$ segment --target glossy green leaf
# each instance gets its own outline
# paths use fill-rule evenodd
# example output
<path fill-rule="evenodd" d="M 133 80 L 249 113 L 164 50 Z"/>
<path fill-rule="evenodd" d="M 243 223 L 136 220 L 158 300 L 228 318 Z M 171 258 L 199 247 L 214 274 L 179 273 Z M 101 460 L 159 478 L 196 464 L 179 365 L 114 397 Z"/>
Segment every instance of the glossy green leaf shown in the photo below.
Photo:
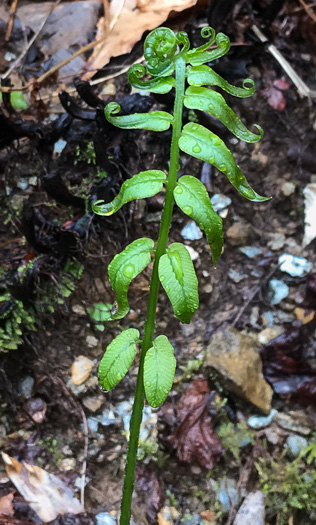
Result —
<path fill-rule="evenodd" d="M 110 390 L 120 382 L 126 374 L 132 363 L 137 351 L 136 345 L 139 341 L 139 331 L 136 329 L 127 329 L 118 335 L 108 346 L 99 366 L 99 381 L 102 387 L 107 390 Z"/>
<path fill-rule="evenodd" d="M 133 200 L 146 198 L 157 194 L 162 190 L 163 184 L 166 180 L 166 174 L 159 170 L 150 170 L 141 172 L 124 182 L 121 187 L 119 194 L 109 203 L 104 203 L 104 201 L 95 201 L 92 206 L 92 210 L 99 215 L 106 216 L 110 216 L 116 212 L 125 204 Z"/>
<path fill-rule="evenodd" d="M 198 283 L 193 264 L 189 252 L 182 243 L 173 243 L 166 249 L 166 253 L 159 259 L 159 279 L 171 302 L 175 315 L 179 318 L 182 323 L 190 323 L 192 317 L 197 309 L 199 304 L 198 287 Z"/>
<path fill-rule="evenodd" d="M 221 94 L 207 88 L 190 86 L 185 92 L 184 105 L 189 109 L 195 109 L 207 112 L 217 118 L 238 138 L 246 142 L 253 143 L 259 141 L 263 135 L 263 131 L 261 127 L 257 125 L 254 126 L 259 130 L 259 134 L 256 134 L 249 131 L 236 114 L 227 104 L 224 98 Z"/>
<path fill-rule="evenodd" d="M 121 109 L 120 105 L 115 102 L 110 102 L 105 108 L 105 117 L 113 125 L 122 129 L 144 129 L 154 131 L 163 131 L 168 130 L 173 121 L 173 116 L 166 112 L 162 111 L 154 111 L 150 113 L 138 113 L 115 117 L 112 115 L 119 113 Z"/>
<path fill-rule="evenodd" d="M 251 187 L 247 181 L 242 171 L 235 162 L 231 153 L 222 140 L 216 135 L 204 127 L 194 123 L 189 123 L 184 126 L 179 142 L 180 149 L 186 153 L 211 164 L 224 173 L 235 188 L 240 193 L 249 200 L 259 202 L 269 200 L 269 197 L 263 197 L 257 194 Z"/>
<path fill-rule="evenodd" d="M 177 204 L 181 209 L 185 213 L 196 221 L 200 227 L 204 231 L 211 250 L 214 267 L 216 267 L 217 263 L 222 251 L 223 244 L 222 220 L 214 211 L 208 194 L 204 185 L 197 179 L 189 175 L 185 175 L 179 179 L 176 187 L 174 191 L 174 197 Z"/>
<path fill-rule="evenodd" d="M 154 247 L 154 243 L 151 239 L 145 238 L 141 238 L 131 243 L 119 254 L 117 254 L 111 262 L 108 268 L 109 278 L 112 288 L 117 294 L 117 307 L 116 312 L 112 313 L 111 320 L 120 319 L 124 317 L 129 311 L 129 306 L 127 298 L 127 294 L 128 288 L 131 282 L 151 261 L 151 253 Z"/>
<path fill-rule="evenodd" d="M 193 66 L 198 66 L 203 64 L 207 62 L 213 61 L 219 58 L 224 55 L 229 51 L 230 47 L 230 40 L 228 36 L 222 33 L 218 33 L 216 36 L 216 43 L 218 47 L 212 50 L 200 50 L 199 48 L 191 50 L 186 53 L 186 61 Z"/>
<path fill-rule="evenodd" d="M 128 74 L 128 79 L 130 84 L 137 89 L 144 90 L 153 93 L 164 94 L 170 92 L 173 87 L 175 87 L 175 79 L 172 77 L 155 77 L 148 80 L 142 80 L 146 73 L 146 69 L 143 65 L 139 64 L 135 64 L 129 69 Z"/>
<path fill-rule="evenodd" d="M 243 81 L 243 87 L 237 87 L 230 84 L 208 66 L 204 65 L 199 66 L 191 67 L 187 67 L 187 79 L 189 84 L 193 86 L 202 86 L 204 85 L 217 86 L 232 95 L 237 97 L 242 98 L 248 97 L 254 94 L 256 90 L 255 84 L 253 80 L 248 78 Z"/>
<path fill-rule="evenodd" d="M 176 361 L 173 348 L 166 336 L 162 335 L 156 338 L 153 343 L 153 346 L 147 351 L 144 362 L 144 386 L 147 400 L 150 405 L 155 408 L 161 405 L 165 400 L 172 387 L 176 365 Z"/>

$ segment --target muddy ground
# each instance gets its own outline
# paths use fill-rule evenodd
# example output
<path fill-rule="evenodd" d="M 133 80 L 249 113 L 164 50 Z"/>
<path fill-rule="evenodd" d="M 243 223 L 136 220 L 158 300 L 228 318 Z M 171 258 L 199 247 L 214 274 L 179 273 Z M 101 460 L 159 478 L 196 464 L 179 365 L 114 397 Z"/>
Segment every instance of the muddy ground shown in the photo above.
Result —
<path fill-rule="evenodd" d="M 2 328 L 12 312 L 20 306 L 31 318 L 21 324 L 12 314 L 12 331 L 21 326 L 22 334 L 16 336 L 16 349 L 1 354 L 1 409 L 0 432 L 1 448 L 16 459 L 40 466 L 58 475 L 78 492 L 83 473 L 86 477 L 85 500 L 86 517 L 69 518 L 69 523 L 95 523 L 97 513 L 118 511 L 127 443 L 122 416 L 110 424 L 93 426 L 93 418 L 113 412 L 133 395 L 137 370 L 136 364 L 116 389 L 104 395 L 96 381 L 98 363 L 106 347 L 122 327 L 143 328 L 151 266 L 132 283 L 129 293 L 131 311 L 123 321 L 107 323 L 101 333 L 86 309 L 97 303 L 113 303 L 114 296 L 107 279 L 107 267 L 114 255 L 138 237 L 157 238 L 162 202 L 161 196 L 127 205 L 113 217 L 95 217 L 90 209 L 94 198 L 111 199 L 117 193 L 122 182 L 142 170 L 154 168 L 167 171 L 170 134 L 114 130 L 100 124 L 100 116 L 91 106 L 88 120 L 73 118 L 56 101 L 45 109 L 45 120 L 39 121 L 38 107 L 8 118 L 12 121 L 23 117 L 28 126 L 28 137 L 18 138 L 3 132 L 0 155 L 1 185 L 1 244 Z M 177 360 L 177 379 L 166 405 L 149 416 L 147 439 L 138 468 L 133 516 L 137 524 L 155 521 L 157 513 L 165 506 L 166 515 L 160 514 L 159 523 L 176 523 L 202 513 L 202 519 L 217 524 L 232 523 L 238 507 L 233 501 L 226 511 L 216 499 L 217 482 L 226 476 L 236 480 L 243 490 L 250 492 L 262 486 L 255 464 L 258 458 L 279 458 L 284 449 L 286 433 L 271 443 L 263 433 L 253 431 L 250 444 L 240 450 L 240 462 L 227 450 L 211 470 L 196 460 L 188 464 L 180 460 L 169 439 L 178 425 L 177 408 L 181 397 L 194 379 L 208 378 L 211 393 L 217 392 L 229 409 L 223 416 L 225 422 L 239 420 L 257 412 L 256 407 L 232 393 L 225 383 L 211 382 L 203 353 L 215 333 L 230 326 L 243 333 L 259 334 L 267 327 L 275 330 L 275 335 L 301 329 L 302 323 L 297 312 L 313 282 L 316 260 L 314 242 L 304 247 L 304 187 L 315 180 L 316 168 L 314 149 L 316 115 L 313 101 L 300 96 L 279 65 L 262 44 L 246 38 L 246 46 L 235 47 L 217 70 L 233 83 L 248 75 L 256 81 L 257 93 L 250 99 L 238 100 L 228 96 L 227 100 L 248 126 L 257 123 L 264 129 L 264 138 L 256 145 L 242 144 L 214 122 L 205 122 L 205 115 L 197 115 L 198 120 L 224 138 L 251 185 L 259 194 L 273 197 L 270 201 L 258 204 L 244 200 L 216 170 L 182 154 L 180 174 L 191 174 L 203 180 L 210 194 L 222 194 L 231 199 L 224 220 L 225 248 L 215 271 L 212 267 L 210 253 L 205 238 L 184 241 L 196 251 L 195 266 L 199 282 L 200 307 L 189 326 L 183 325 L 175 318 L 166 296 L 161 292 L 157 315 L 158 331 L 167 335 L 174 346 Z M 286 3 L 285 9 L 275 18 L 271 38 L 289 60 L 296 71 L 312 89 L 316 89 L 315 68 L 315 50 L 308 35 L 309 17 Z M 294 398 L 274 393 L 272 405 L 283 413 L 306 411 L 313 431 L 315 401 L 311 394 Z M 293 277 L 280 271 L 277 258 L 284 253 L 305 257 L 314 267 L 301 277 Z M 172 100 L 134 96 L 124 100 L 131 112 L 152 109 L 171 110 Z M 315 344 L 312 321 L 306 323 L 301 333 L 302 354 L 307 351 L 310 377 L 315 377 Z M 266 523 L 296 523 L 313 523 L 311 510 L 289 511 L 283 521 L 278 521 L 278 510 L 266 508 Z M 71 368 L 77 356 L 86 356 L 94 365 L 87 379 L 77 389 L 71 381 Z M 282 280 L 289 288 L 289 294 L 278 304 L 272 305 L 268 286 L 271 279 Z M 182 228 L 191 221 L 175 208 L 170 241 L 183 242 Z M 43 523 L 15 493 L 15 518 Z M 115 79 L 116 99 L 128 96 L 131 90 L 124 75 Z M 1 466 L 0 497 L 14 490 Z M 187 26 L 192 39 L 198 39 L 196 26 L 207 21 L 201 14 Z M 239 249 L 245 246 L 258 248 L 257 256 L 250 258 Z M 229 19 L 225 27 L 234 42 L 237 32 Z M 275 91 L 281 106 L 267 98 L 267 88 Z M 149 418 L 154 421 L 158 413 L 158 438 Z M 65 142 L 63 151 L 58 152 L 55 145 L 62 138 Z M 85 98 L 77 94 L 75 102 L 84 107 Z M 276 80 L 288 82 L 288 87 L 279 89 Z M 167 511 L 176 507 L 177 513 L 170 517 Z M 240 13 L 239 24 L 247 23 Z M 284 381 L 291 381 L 288 369 Z M 280 510 L 285 501 L 280 494 Z"/>

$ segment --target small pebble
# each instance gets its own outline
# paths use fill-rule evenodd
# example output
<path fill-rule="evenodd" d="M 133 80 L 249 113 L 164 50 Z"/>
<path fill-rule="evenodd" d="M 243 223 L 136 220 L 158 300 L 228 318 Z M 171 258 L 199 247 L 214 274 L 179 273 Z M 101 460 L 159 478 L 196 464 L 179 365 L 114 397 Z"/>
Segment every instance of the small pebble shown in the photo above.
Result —
<path fill-rule="evenodd" d="M 192 261 L 194 261 L 198 259 L 199 257 L 199 253 L 190 246 L 189 245 L 185 245 L 185 247 L 188 251 L 190 255 Z"/>
<path fill-rule="evenodd" d="M 238 283 L 243 280 L 247 277 L 246 274 L 243 273 L 233 269 L 230 269 L 228 273 L 229 278 L 235 282 L 236 283 Z"/>
<path fill-rule="evenodd" d="M 116 525 L 116 521 L 115 517 L 111 516 L 110 514 L 106 512 L 101 512 L 103 513 L 100 513 L 95 516 L 96 520 L 96 525 Z"/>
<path fill-rule="evenodd" d="M 282 300 L 288 296 L 289 292 L 289 288 L 283 281 L 275 279 L 273 279 L 269 281 L 269 285 L 268 296 L 270 303 L 273 305 L 279 304 Z"/>
<path fill-rule="evenodd" d="M 61 153 L 67 144 L 67 142 L 62 139 L 60 139 L 55 143 L 53 152 L 58 155 L 61 154 Z"/>
<path fill-rule="evenodd" d="M 73 305 L 71 309 L 72 309 L 72 312 L 78 315 L 86 315 L 86 313 L 84 307 L 82 305 L 76 304 L 77 305 Z"/>
<path fill-rule="evenodd" d="M 217 212 L 226 208 L 231 204 L 232 200 L 228 197 L 223 194 L 214 194 L 211 198 L 211 203 L 215 212 Z"/>
<path fill-rule="evenodd" d="M 272 239 L 268 242 L 268 246 L 274 251 L 282 249 L 285 243 L 286 238 L 284 234 L 282 233 L 276 233 L 272 235 Z"/>
<path fill-rule="evenodd" d="M 81 355 L 77 357 L 72 365 L 71 370 L 72 375 L 70 380 L 76 385 L 80 385 L 86 381 L 89 377 L 91 373 L 93 365 L 93 361 L 86 357 Z"/>
<path fill-rule="evenodd" d="M 283 194 L 287 197 L 291 195 L 295 192 L 295 184 L 291 182 L 286 182 L 282 185 L 281 189 Z"/>
<path fill-rule="evenodd" d="M 287 273 L 293 277 L 302 277 L 312 270 L 313 266 L 311 262 L 306 259 L 302 257 L 294 256 L 290 254 L 285 253 L 279 256 L 278 261 L 280 266 L 280 270 Z"/>
<path fill-rule="evenodd" d="M 247 423 L 250 428 L 257 430 L 264 428 L 268 426 L 272 423 L 273 419 L 277 412 L 277 410 L 273 409 L 272 409 L 269 414 L 270 415 L 264 416 L 250 416 L 248 419 Z"/>
<path fill-rule="evenodd" d="M 251 246 L 244 246 L 239 248 L 239 251 L 245 254 L 247 257 L 252 258 L 253 258 L 262 253 L 261 249 Z"/>
<path fill-rule="evenodd" d="M 198 225 L 194 221 L 190 222 L 181 230 L 181 234 L 185 239 L 190 240 L 197 240 L 202 238 L 203 234 L 201 230 Z"/>
<path fill-rule="evenodd" d="M 286 440 L 286 444 L 288 445 L 291 456 L 296 457 L 300 454 L 301 451 L 305 449 L 308 445 L 308 441 L 303 437 L 298 435 L 289 435 Z"/>
<path fill-rule="evenodd" d="M 268 343 L 280 335 L 283 331 L 282 327 L 278 326 L 274 326 L 276 327 L 271 327 L 263 329 L 258 335 L 258 339 L 259 343 L 264 345 Z"/>
<path fill-rule="evenodd" d="M 90 335 L 86 337 L 86 342 L 89 347 L 94 347 L 98 346 L 98 339 L 94 336 Z"/>

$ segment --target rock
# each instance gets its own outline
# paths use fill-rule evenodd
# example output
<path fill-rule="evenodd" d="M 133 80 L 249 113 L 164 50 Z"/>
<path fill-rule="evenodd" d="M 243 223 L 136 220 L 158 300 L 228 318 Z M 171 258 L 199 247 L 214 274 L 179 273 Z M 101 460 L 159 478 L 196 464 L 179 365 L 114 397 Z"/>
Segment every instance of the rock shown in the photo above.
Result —
<path fill-rule="evenodd" d="M 223 194 L 214 194 L 211 198 L 211 203 L 215 212 L 217 212 L 225 209 L 226 208 L 231 204 L 232 200 L 228 197 Z"/>
<path fill-rule="evenodd" d="M 99 396 L 92 396 L 90 397 L 85 397 L 83 400 L 83 404 L 86 408 L 92 412 L 95 412 L 102 406 L 103 402 L 103 398 Z"/>
<path fill-rule="evenodd" d="M 259 491 L 255 491 L 247 495 L 239 510 L 233 523 L 233 525 L 265 525 L 265 515 L 264 500 L 266 496 L 263 492 Z"/>
<path fill-rule="evenodd" d="M 274 305 L 279 304 L 282 300 L 288 296 L 289 292 L 289 288 L 283 281 L 276 279 L 270 279 L 269 284 L 268 297 L 271 304 Z"/>
<path fill-rule="evenodd" d="M 95 389 L 98 385 L 98 381 L 97 377 L 94 375 L 90 377 L 85 381 L 85 382 L 79 385 L 75 385 L 70 379 L 67 383 L 68 388 L 72 391 L 74 395 L 78 396 L 85 393 L 90 390 L 95 390 Z"/>
<path fill-rule="evenodd" d="M 97 347 L 99 342 L 97 338 L 95 336 L 89 335 L 86 338 L 86 342 L 89 347 Z"/>
<path fill-rule="evenodd" d="M 307 437 L 315 428 L 315 424 L 312 419 L 308 417 L 306 413 L 300 410 L 291 411 L 287 414 L 283 413 L 276 413 L 275 420 L 280 427 L 286 430 L 302 434 Z"/>
<path fill-rule="evenodd" d="M 308 446 L 308 442 L 307 439 L 301 436 L 297 435 L 294 434 L 287 437 L 286 442 L 289 448 L 290 454 L 292 457 L 296 457 Z"/>
<path fill-rule="evenodd" d="M 248 417 L 247 425 L 254 429 L 257 430 L 264 428 L 272 423 L 274 417 L 278 410 L 272 409 L 269 415 L 265 416 L 258 416 L 256 415 Z"/>
<path fill-rule="evenodd" d="M 63 471 L 71 471 L 76 469 L 76 462 L 75 458 L 71 457 L 73 458 L 66 458 L 62 460 L 59 466 L 59 468 Z"/>
<path fill-rule="evenodd" d="M 197 240 L 202 238 L 203 234 L 201 230 L 195 221 L 190 221 L 181 231 L 181 235 L 182 235 L 184 239 L 191 240 Z"/>
<path fill-rule="evenodd" d="M 251 225 L 240 221 L 233 224 L 226 232 L 226 236 L 230 244 L 234 246 L 243 246 L 248 245 L 252 241 L 254 237 L 254 233 Z"/>
<path fill-rule="evenodd" d="M 286 182 L 282 185 L 281 189 L 283 194 L 287 197 L 291 195 L 295 192 L 295 184 L 291 182 Z"/>
<path fill-rule="evenodd" d="M 287 273 L 293 277 L 303 277 L 312 270 L 313 266 L 311 262 L 307 261 L 305 258 L 296 256 L 289 254 L 285 253 L 280 255 L 278 259 L 279 266 L 281 271 Z"/>
<path fill-rule="evenodd" d="M 24 396 L 26 398 L 24 399 L 29 399 L 31 397 L 33 385 L 34 385 L 34 378 L 30 376 L 25 376 L 24 378 L 20 380 L 18 389 L 19 389 L 20 394 Z"/>
<path fill-rule="evenodd" d="M 43 422 L 47 410 L 47 406 L 44 400 L 38 397 L 34 398 L 32 398 L 28 399 L 24 406 L 24 409 L 35 422 L 39 424 Z"/>
<path fill-rule="evenodd" d="M 216 494 L 216 498 L 221 504 L 224 512 L 229 512 L 231 505 L 237 506 L 239 497 L 238 496 L 237 484 L 235 480 L 230 478 L 223 478 L 220 483 L 220 486 Z"/>
<path fill-rule="evenodd" d="M 100 513 L 95 516 L 96 520 L 96 525 L 116 525 L 116 521 L 115 517 L 111 516 L 110 514 L 106 512 L 101 512 L 103 513 Z"/>
<path fill-rule="evenodd" d="M 89 377 L 91 373 L 93 366 L 93 362 L 85 356 L 81 355 L 77 357 L 72 365 L 71 370 L 72 375 L 71 378 L 71 382 L 75 385 L 80 385 L 86 381 Z"/>
<path fill-rule="evenodd" d="M 286 238 L 284 234 L 282 233 L 275 233 L 273 234 L 272 235 L 272 239 L 268 242 L 268 246 L 274 251 L 282 249 L 285 243 Z"/>
<path fill-rule="evenodd" d="M 240 251 L 246 255 L 248 257 L 252 259 L 253 258 L 262 253 L 261 249 L 257 248 L 253 246 L 242 246 L 244 247 L 240 247 L 239 250 Z"/>
<path fill-rule="evenodd" d="M 72 312 L 78 315 L 85 316 L 86 314 L 85 308 L 81 305 L 80 304 L 76 304 L 72 306 Z"/>
<path fill-rule="evenodd" d="M 227 389 L 247 400 L 264 412 L 270 413 L 271 407 L 271 400 L 273 392 L 271 387 L 265 380 L 262 373 L 262 364 L 256 340 L 250 336 L 242 334 L 232 327 L 223 330 L 214 334 L 209 343 L 206 350 L 206 365 L 214 367 L 222 375 L 225 380 Z"/>
<path fill-rule="evenodd" d="M 172 525 L 173 523 L 173 519 L 172 517 L 170 508 L 167 506 L 166 506 L 162 508 L 157 515 L 157 517 L 158 525 Z"/>
<path fill-rule="evenodd" d="M 215 519 L 215 512 L 211 510 L 204 510 L 206 511 L 202 511 L 200 514 L 203 520 L 207 521 L 208 522 L 213 522 Z"/>
<path fill-rule="evenodd" d="M 186 245 L 185 246 L 185 247 L 188 251 L 190 255 L 192 261 L 194 261 L 198 259 L 199 258 L 199 254 L 196 250 L 195 251 L 193 247 Z"/>
<path fill-rule="evenodd" d="M 229 270 L 228 274 L 229 278 L 235 282 L 236 283 L 238 283 L 243 280 L 247 277 L 247 275 L 232 268 L 232 269 Z"/>
<path fill-rule="evenodd" d="M 282 327 L 278 326 L 274 326 L 276 327 L 271 327 L 263 329 L 258 335 L 258 340 L 260 344 L 266 344 L 270 342 L 272 340 L 280 335 L 283 331 Z"/>

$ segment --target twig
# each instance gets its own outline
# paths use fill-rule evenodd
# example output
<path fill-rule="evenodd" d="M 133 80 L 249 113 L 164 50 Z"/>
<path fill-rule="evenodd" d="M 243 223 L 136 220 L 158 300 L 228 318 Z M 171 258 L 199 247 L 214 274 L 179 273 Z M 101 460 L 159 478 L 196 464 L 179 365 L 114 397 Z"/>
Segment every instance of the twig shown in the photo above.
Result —
<path fill-rule="evenodd" d="M 85 487 L 86 469 L 87 465 L 88 445 L 88 426 L 86 416 L 82 406 L 80 402 L 79 404 L 80 410 L 83 422 L 84 445 L 83 458 L 81 472 L 80 471 L 81 477 L 80 500 L 83 507 L 84 507 L 84 495 Z"/>
<path fill-rule="evenodd" d="M 13 0 L 10 11 L 10 16 L 8 24 L 7 32 L 6 33 L 5 40 L 7 43 L 10 39 L 12 31 L 14 20 L 15 15 L 17 7 L 18 1 L 19 0 Z"/>
<path fill-rule="evenodd" d="M 44 27 L 49 17 L 61 1 L 62 0 L 56 0 L 52 7 L 51 7 L 49 11 L 42 22 L 38 30 L 33 36 L 30 40 L 25 48 L 21 53 L 19 56 L 10 67 L 7 72 L 5 72 L 2 78 L 6 78 L 7 77 L 11 74 L 13 70 L 17 68 L 17 67 L 23 59 L 32 45 L 39 35 Z M 16 0 L 16 4 L 17 2 L 19 0 Z"/>
<path fill-rule="evenodd" d="M 273 44 L 269 44 L 268 49 L 294 84 L 295 84 L 299 94 L 304 97 L 312 98 L 316 98 L 316 90 L 310 89 L 294 70 L 290 64 L 283 56 L 280 52 Z M 252 25 L 252 29 L 256 36 L 264 43 L 268 42 L 267 38 L 256 25 Z"/>
<path fill-rule="evenodd" d="M 299 1 L 305 10 L 307 14 L 311 17 L 314 22 L 316 22 L 316 15 L 311 10 L 313 6 L 313 4 L 310 5 L 306 4 L 304 0 L 299 0 Z"/>

